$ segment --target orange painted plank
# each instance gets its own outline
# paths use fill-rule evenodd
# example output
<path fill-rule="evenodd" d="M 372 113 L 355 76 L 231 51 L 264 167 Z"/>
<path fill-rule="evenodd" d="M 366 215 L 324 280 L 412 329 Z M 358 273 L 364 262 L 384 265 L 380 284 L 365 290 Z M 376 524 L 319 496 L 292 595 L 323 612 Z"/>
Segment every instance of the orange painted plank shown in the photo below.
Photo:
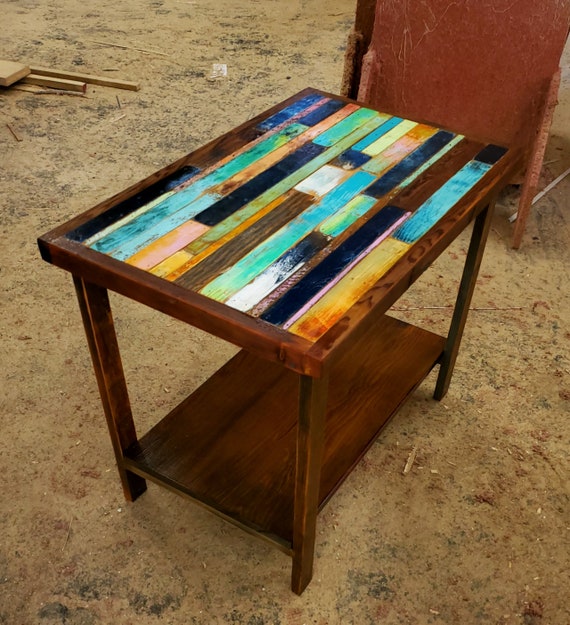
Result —
<path fill-rule="evenodd" d="M 135 266 L 141 269 L 149 269 L 160 263 L 183 248 L 210 228 L 200 223 L 193 221 L 188 221 L 164 235 L 126 260 L 128 264 Z"/>

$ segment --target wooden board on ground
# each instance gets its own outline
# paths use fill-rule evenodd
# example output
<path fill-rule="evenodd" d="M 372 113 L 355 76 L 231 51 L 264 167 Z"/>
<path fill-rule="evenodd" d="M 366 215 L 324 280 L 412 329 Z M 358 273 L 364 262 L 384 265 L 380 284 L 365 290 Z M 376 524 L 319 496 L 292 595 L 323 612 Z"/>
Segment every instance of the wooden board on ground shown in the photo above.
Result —
<path fill-rule="evenodd" d="M 10 61 L 0 59 L 0 86 L 6 87 L 11 85 L 21 79 L 30 74 L 31 71 L 29 67 L 21 63 Z"/>
<path fill-rule="evenodd" d="M 139 87 L 138 83 L 116 79 L 69 71 L 54 70 L 47 68 L 35 66 L 31 66 L 31 70 L 35 74 L 79 81 L 98 85 L 124 89 L 138 91 Z"/>
<path fill-rule="evenodd" d="M 85 93 L 86 91 L 86 83 L 73 80 L 59 78 L 55 78 L 47 76 L 41 76 L 34 73 L 31 73 L 22 80 L 23 83 L 73 91 Z"/>

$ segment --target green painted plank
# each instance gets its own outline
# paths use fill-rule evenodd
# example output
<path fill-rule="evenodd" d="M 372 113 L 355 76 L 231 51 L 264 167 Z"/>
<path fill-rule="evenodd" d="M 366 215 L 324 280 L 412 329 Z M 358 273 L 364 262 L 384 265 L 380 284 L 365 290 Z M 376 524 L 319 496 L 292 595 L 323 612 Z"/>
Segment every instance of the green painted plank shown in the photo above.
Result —
<path fill-rule="evenodd" d="M 212 244 L 229 233 L 280 196 L 293 188 L 303 180 L 350 147 L 354 143 L 358 141 L 381 125 L 383 121 L 379 118 L 373 118 L 365 124 L 357 129 L 308 163 L 222 222 L 212 228 L 204 235 L 192 242 L 186 249 L 189 253 L 197 254 L 204 250 Z"/>
<path fill-rule="evenodd" d="M 366 172 L 358 171 L 329 193 L 319 202 L 311 207 L 274 234 L 266 239 L 226 271 L 206 285 L 200 292 L 205 295 L 219 301 L 225 301 L 256 277 L 290 248 L 306 236 L 323 221 L 340 209 L 375 180 L 374 176 Z"/>

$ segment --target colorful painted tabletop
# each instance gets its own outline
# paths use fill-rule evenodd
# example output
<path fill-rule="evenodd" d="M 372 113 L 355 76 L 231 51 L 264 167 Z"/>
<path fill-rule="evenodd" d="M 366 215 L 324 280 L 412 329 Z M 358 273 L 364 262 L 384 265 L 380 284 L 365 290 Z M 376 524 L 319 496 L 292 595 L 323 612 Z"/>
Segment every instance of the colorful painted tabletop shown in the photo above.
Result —
<path fill-rule="evenodd" d="M 242 146 L 202 169 L 190 164 L 66 233 L 68 239 L 221 303 L 315 343 L 415 244 L 447 214 L 487 173 L 507 151 L 496 146 L 480 144 L 468 159 L 451 158 L 466 139 L 461 135 L 383 113 L 310 89 L 256 123 L 254 136 Z M 445 162 L 447 172 L 434 190 L 415 207 L 398 200 Z"/>

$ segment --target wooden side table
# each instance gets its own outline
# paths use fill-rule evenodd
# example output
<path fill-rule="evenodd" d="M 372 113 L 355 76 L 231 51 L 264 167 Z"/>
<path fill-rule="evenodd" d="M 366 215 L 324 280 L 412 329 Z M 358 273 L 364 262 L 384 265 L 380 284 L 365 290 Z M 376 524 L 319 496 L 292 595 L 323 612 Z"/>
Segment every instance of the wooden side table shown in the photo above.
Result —
<path fill-rule="evenodd" d="M 275 543 L 293 558 L 292 589 L 300 594 L 311 579 L 317 514 L 377 437 L 384 424 L 437 363 L 441 366 L 434 397 L 441 398 L 448 388 L 489 226 L 493 199 L 518 164 L 518 153 L 430 126 L 375 111 L 351 101 L 309 88 L 39 239 L 42 258 L 72 273 L 125 496 L 131 502 L 146 490 L 146 478 L 197 501 L 223 517 Z M 108 288 L 242 347 L 242 351 L 142 437 L 136 435 L 108 298 Z M 449 334 L 444 338 L 387 316 L 386 311 L 473 219 L 474 229 Z"/>

